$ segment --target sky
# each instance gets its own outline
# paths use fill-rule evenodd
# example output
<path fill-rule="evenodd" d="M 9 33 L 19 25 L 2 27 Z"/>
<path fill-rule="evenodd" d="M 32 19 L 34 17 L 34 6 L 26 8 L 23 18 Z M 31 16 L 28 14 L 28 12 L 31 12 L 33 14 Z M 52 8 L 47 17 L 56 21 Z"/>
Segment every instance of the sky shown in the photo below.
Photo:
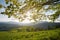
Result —
<path fill-rule="evenodd" d="M 0 22 L 6 22 L 11 21 L 15 21 L 19 22 L 17 20 L 12 17 L 10 18 L 9 19 L 7 15 L 4 15 L 0 14 Z M 4 0 L 0 0 L 0 4 L 4 5 L 5 7 L 6 5 L 5 3 Z M 4 8 L 2 8 L 1 7 L 0 12 L 3 12 L 4 10 Z"/>
<path fill-rule="evenodd" d="M 13 18 L 14 17 L 8 18 L 8 16 L 6 15 L 0 14 L 0 22 L 7 22 L 11 21 L 15 22 L 19 22 L 17 19 Z M 0 4 L 5 5 L 3 6 L 8 6 L 5 4 L 5 0 L 0 0 Z M 3 12 L 4 10 L 4 8 L 2 8 L 1 7 L 0 12 Z M 26 21 L 29 22 L 31 22 L 26 19 L 27 20 L 23 21 L 23 24 L 25 22 L 26 24 Z M 23 0 L 20 1 L 25 2 Z M 8 3 L 8 5 L 9 5 L 9 4 Z"/>
<path fill-rule="evenodd" d="M 13 17 L 9 18 L 7 17 L 9 16 L 5 15 L 0 14 L 0 22 L 5 22 L 12 21 L 17 22 L 19 21 L 14 18 Z M 4 0 L 0 0 L 0 4 L 4 5 L 5 7 L 6 5 L 5 3 Z M 47 12 L 46 13 L 46 14 L 50 14 L 54 12 L 51 10 Z M 4 8 L 2 8 L 1 10 L 0 8 L 0 12 L 3 12 L 4 10 Z M 27 19 L 24 21 L 26 24 L 26 21 L 29 22 Z M 47 6 L 46 7 L 47 9 Z"/>

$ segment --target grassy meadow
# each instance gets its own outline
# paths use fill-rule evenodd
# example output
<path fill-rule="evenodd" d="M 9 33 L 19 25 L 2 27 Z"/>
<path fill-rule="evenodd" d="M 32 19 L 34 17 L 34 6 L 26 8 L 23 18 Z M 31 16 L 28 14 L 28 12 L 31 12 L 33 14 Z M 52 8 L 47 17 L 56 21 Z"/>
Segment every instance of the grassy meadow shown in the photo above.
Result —
<path fill-rule="evenodd" d="M 52 30 L 48 30 L 36 31 L 28 31 L 30 32 L 26 31 L 23 31 L 21 32 L 16 29 L 9 31 L 0 31 L 0 40 L 60 40 L 60 28 L 59 28 Z"/>

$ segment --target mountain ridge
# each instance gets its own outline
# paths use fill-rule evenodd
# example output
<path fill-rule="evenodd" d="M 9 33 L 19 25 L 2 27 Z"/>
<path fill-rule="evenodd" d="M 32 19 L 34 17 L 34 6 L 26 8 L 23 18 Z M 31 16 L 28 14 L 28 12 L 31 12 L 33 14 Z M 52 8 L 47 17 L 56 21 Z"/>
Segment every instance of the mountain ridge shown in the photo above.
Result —
<path fill-rule="evenodd" d="M 15 22 L 0 22 L 0 30 L 8 30 L 21 27 L 24 26 L 32 26 L 38 28 L 40 28 L 47 29 L 49 25 L 51 27 L 57 26 L 60 26 L 60 23 L 55 23 L 49 22 L 45 22 L 33 24 L 34 23 L 26 24 Z"/>

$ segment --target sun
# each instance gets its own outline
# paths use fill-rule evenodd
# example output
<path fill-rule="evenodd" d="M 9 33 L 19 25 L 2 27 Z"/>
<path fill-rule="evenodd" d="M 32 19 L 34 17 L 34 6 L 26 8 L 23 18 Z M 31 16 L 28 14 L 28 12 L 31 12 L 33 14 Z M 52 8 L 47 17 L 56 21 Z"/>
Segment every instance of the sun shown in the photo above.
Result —
<path fill-rule="evenodd" d="M 30 23 L 32 22 L 27 19 L 25 19 L 25 20 L 20 23 Z"/>

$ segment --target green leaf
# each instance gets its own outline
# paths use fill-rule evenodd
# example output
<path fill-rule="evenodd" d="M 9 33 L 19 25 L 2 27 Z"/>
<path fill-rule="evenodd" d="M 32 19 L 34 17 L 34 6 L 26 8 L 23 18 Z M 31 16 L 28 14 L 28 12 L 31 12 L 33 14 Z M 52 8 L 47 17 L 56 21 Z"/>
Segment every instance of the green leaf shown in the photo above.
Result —
<path fill-rule="evenodd" d="M 0 8 L 2 8 L 3 7 L 0 3 Z"/>

